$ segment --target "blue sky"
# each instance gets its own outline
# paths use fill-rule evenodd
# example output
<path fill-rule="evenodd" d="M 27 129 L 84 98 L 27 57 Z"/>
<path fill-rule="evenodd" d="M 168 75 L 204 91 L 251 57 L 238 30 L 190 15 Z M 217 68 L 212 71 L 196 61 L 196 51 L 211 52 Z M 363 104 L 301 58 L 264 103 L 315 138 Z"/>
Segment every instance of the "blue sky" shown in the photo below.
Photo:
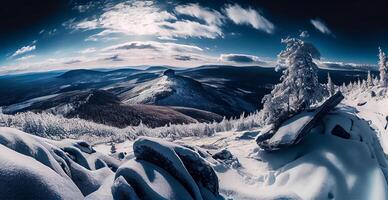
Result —
<path fill-rule="evenodd" d="M 320 13 L 316 12 L 312 15 L 308 14 L 301 16 L 292 12 L 284 14 L 282 10 L 273 9 L 273 4 L 254 4 L 244 1 L 193 2 L 171 1 L 128 1 L 107 0 L 103 1 L 60 1 L 64 3 L 43 10 L 54 9 L 35 21 L 27 21 L 18 26 L 2 36 L 2 47 L 0 47 L 0 74 L 82 68 L 100 68 L 151 65 L 169 65 L 183 67 L 191 67 L 207 64 L 249 65 L 274 66 L 277 54 L 283 47 L 279 40 L 288 36 L 301 38 L 314 44 L 321 51 L 323 62 L 333 62 L 367 64 L 375 64 L 378 44 L 384 48 L 384 41 L 380 41 L 386 30 L 372 32 L 368 27 L 364 33 L 355 26 L 346 27 L 335 20 L 325 20 L 330 13 Z"/>

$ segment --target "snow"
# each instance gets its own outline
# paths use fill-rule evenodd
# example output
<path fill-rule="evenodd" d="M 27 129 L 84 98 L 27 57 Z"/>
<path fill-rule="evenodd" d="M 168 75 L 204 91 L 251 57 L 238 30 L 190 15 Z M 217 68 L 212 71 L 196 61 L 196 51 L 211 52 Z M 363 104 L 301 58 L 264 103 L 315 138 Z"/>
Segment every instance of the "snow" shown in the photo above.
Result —
<path fill-rule="evenodd" d="M 233 131 L 217 133 L 208 137 L 189 137 L 178 139 L 175 143 L 201 147 L 205 151 L 215 154 L 219 150 L 227 148 L 240 165 L 231 165 L 219 159 L 213 166 L 218 177 L 220 194 L 228 199 L 279 199 L 283 198 L 306 199 L 388 199 L 388 171 L 387 159 L 382 149 L 382 145 L 376 132 L 371 129 L 367 121 L 361 119 L 356 115 L 364 115 L 363 111 L 357 112 L 354 108 L 344 104 L 340 104 L 339 108 L 323 118 L 322 123 L 313 129 L 301 142 L 294 146 L 273 152 L 268 152 L 259 148 L 253 138 L 240 139 L 240 135 L 255 133 L 259 131 L 237 132 Z M 348 140 L 331 134 L 332 129 L 338 124 L 352 136 Z M 127 150 L 134 142 L 127 141 L 124 145 L 116 144 L 118 151 Z M 105 151 L 102 144 L 94 148 L 98 151 Z M 348 99 L 344 103 L 349 104 Z"/>
<path fill-rule="evenodd" d="M 346 95 L 346 99 L 334 110 L 329 113 L 297 144 L 271 152 L 263 150 L 256 144 L 254 136 L 263 131 L 266 127 L 241 132 L 235 131 L 220 132 L 207 136 L 180 137 L 174 140 L 141 137 L 134 141 L 129 140 L 115 144 L 117 154 L 126 151 L 127 155 L 122 161 L 110 156 L 110 143 L 102 143 L 92 147 L 84 141 L 67 139 L 56 141 L 35 136 L 10 128 L 0 128 L 0 199 L 79 199 L 108 200 L 124 198 L 135 199 L 141 198 L 150 199 L 313 199 L 388 199 L 388 136 L 386 128 L 386 121 L 388 101 L 386 89 L 376 86 L 359 91 L 355 91 Z M 289 141 L 305 122 L 311 120 L 311 113 L 305 111 L 297 118 L 292 119 L 279 129 L 280 133 L 272 139 L 284 142 Z M 332 130 L 337 126 L 341 127 L 351 136 L 348 138 L 333 135 Z M 378 96 L 372 97 L 373 90 Z M 366 103 L 358 106 L 361 101 Z"/>
<path fill-rule="evenodd" d="M 0 199 L 82 199 L 83 195 L 74 183 L 65 175 L 64 171 L 60 172 L 54 170 L 63 170 L 55 168 L 55 166 L 61 167 L 57 164 L 50 163 L 53 159 L 42 146 L 37 145 L 32 137 L 27 134 L 23 134 L 19 131 L 8 128 L 0 128 L 0 135 L 3 136 L 7 133 L 8 139 L 17 141 L 8 147 L 1 144 L 0 147 Z M 10 137 L 13 135 L 17 136 L 14 138 Z M 4 137 L 2 137 L 2 142 L 4 141 Z"/>
<path fill-rule="evenodd" d="M 28 107 L 32 105 L 33 103 L 45 100 L 58 96 L 60 94 L 52 94 L 54 95 L 49 95 L 35 98 L 31 99 L 18 103 L 3 107 L 2 109 L 3 113 L 11 113 L 18 112 L 18 111 Z"/>
<path fill-rule="evenodd" d="M 156 200 L 169 199 L 185 199 L 189 200 L 192 199 L 191 195 L 185 188 L 182 184 L 166 171 L 154 164 L 144 161 L 131 160 L 129 161 L 119 168 L 116 174 L 116 178 L 117 177 L 123 176 L 127 182 L 131 185 L 137 189 L 138 195 L 145 199 L 152 199 Z M 200 200 L 200 197 L 195 198 Z"/>
<path fill-rule="evenodd" d="M 348 97 L 345 99 L 344 103 L 355 108 L 358 116 L 370 122 L 370 126 L 376 130 L 376 133 L 381 143 L 385 153 L 388 154 L 388 130 L 386 126 L 388 122 L 386 118 L 388 115 L 388 93 L 387 89 L 381 88 L 375 85 L 375 87 L 364 90 L 360 92 L 358 91 L 350 93 Z M 379 95 L 376 97 L 371 97 L 371 92 L 374 91 Z M 361 106 L 356 105 L 361 102 L 365 102 L 365 104 Z"/>
<path fill-rule="evenodd" d="M 296 139 L 298 135 L 305 125 L 306 124 L 313 119 L 315 113 L 313 112 L 304 112 L 300 114 L 299 114 L 292 118 L 286 121 L 282 125 L 277 131 L 275 135 L 269 140 L 269 143 L 275 143 L 280 145 L 283 144 L 288 144 L 296 140 Z"/>
<path fill-rule="evenodd" d="M 163 140 L 152 138 L 142 137 L 137 139 L 133 146 L 134 152 L 137 159 L 144 160 L 159 166 L 171 174 L 185 186 L 195 199 L 201 199 L 200 186 L 207 189 L 216 196 L 218 195 L 218 178 L 210 164 L 201 157 L 197 152 L 192 150 L 192 149 L 171 143 L 167 143 Z"/>
<path fill-rule="evenodd" d="M 131 104 L 149 104 L 173 106 L 179 106 L 195 108 L 212 112 L 224 115 L 230 115 L 241 112 L 241 110 L 250 112 L 255 110 L 253 105 L 243 99 L 233 95 L 219 92 L 216 87 L 210 86 L 209 84 L 201 83 L 193 79 L 187 77 L 176 75 L 171 75 L 167 76 L 165 75 L 155 79 L 142 83 L 141 83 L 130 90 L 119 95 L 123 100 L 124 103 Z"/>
<path fill-rule="evenodd" d="M 83 199 L 84 195 L 88 195 L 98 189 L 104 182 L 106 178 L 113 175 L 114 166 L 118 167 L 119 161 L 114 162 L 113 159 L 94 151 L 93 147 L 82 141 L 72 140 L 68 139 L 61 141 L 55 141 L 28 134 L 18 130 L 11 128 L 0 127 L 0 188 L 0 199 Z M 95 163 L 101 163 L 98 169 Z"/>

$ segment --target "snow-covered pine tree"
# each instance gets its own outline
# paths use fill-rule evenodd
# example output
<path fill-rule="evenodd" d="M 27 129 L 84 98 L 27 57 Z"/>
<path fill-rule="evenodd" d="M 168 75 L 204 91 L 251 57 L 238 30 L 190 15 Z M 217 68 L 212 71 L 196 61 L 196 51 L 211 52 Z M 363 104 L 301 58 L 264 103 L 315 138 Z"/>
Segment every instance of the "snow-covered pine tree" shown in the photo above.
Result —
<path fill-rule="evenodd" d="M 379 85 L 379 81 L 378 76 L 374 76 L 373 79 L 374 86 L 375 85 Z"/>
<path fill-rule="evenodd" d="M 350 91 L 353 89 L 353 85 L 352 81 L 350 81 L 347 87 L 347 90 Z"/>
<path fill-rule="evenodd" d="M 387 85 L 387 62 L 386 56 L 385 54 L 379 46 L 379 63 L 378 61 L 380 76 L 380 84 L 381 86 L 386 87 Z"/>
<path fill-rule="evenodd" d="M 373 87 L 374 85 L 372 76 L 370 71 L 368 71 L 367 80 L 367 84 L 366 82 L 367 87 Z"/>
<path fill-rule="evenodd" d="M 363 89 L 367 88 L 367 82 L 364 78 L 361 82 L 361 88 Z"/>
<path fill-rule="evenodd" d="M 314 103 L 323 99 L 324 89 L 319 83 L 317 73 L 318 67 L 313 61 L 313 59 L 320 59 L 320 53 L 311 43 L 307 43 L 299 39 L 293 38 L 282 39 L 281 42 L 286 45 L 285 50 L 281 51 L 278 56 L 278 61 L 279 65 L 285 66 L 281 80 L 282 82 L 276 85 L 270 94 L 266 95 L 262 100 L 263 104 L 262 116 L 265 124 L 277 124 L 288 118 L 292 113 L 296 113 L 308 108 Z"/>
<path fill-rule="evenodd" d="M 329 72 L 327 75 L 327 84 L 326 86 L 330 96 L 334 94 L 335 92 L 335 87 L 334 83 L 333 83 Z"/>

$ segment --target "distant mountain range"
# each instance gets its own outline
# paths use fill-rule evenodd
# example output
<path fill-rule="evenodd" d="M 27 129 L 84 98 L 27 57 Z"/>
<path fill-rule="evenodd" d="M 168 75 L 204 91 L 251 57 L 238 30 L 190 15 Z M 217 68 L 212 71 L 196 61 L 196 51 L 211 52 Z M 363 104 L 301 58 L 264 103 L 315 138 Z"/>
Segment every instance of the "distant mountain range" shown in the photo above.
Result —
<path fill-rule="evenodd" d="M 26 111 L 41 112 L 49 112 L 67 117 L 77 117 L 117 127 L 124 127 L 130 125 L 137 125 L 141 122 L 153 127 L 160 126 L 170 123 L 189 123 L 198 121 L 205 122 L 217 121 L 221 120 L 222 116 L 231 117 L 254 111 L 261 108 L 261 98 L 270 92 L 274 84 L 279 82 L 281 72 L 277 72 L 272 68 L 268 68 L 253 66 L 242 67 L 226 66 L 204 66 L 187 69 L 171 68 L 164 66 L 156 66 L 143 69 L 89 70 L 83 69 L 64 72 L 53 72 L 19 75 L 0 76 L 0 104 L 4 113 L 13 114 Z M 367 72 L 350 70 L 346 71 L 320 69 L 319 74 L 320 82 L 325 83 L 328 71 L 336 84 L 340 84 L 365 78 Z"/>

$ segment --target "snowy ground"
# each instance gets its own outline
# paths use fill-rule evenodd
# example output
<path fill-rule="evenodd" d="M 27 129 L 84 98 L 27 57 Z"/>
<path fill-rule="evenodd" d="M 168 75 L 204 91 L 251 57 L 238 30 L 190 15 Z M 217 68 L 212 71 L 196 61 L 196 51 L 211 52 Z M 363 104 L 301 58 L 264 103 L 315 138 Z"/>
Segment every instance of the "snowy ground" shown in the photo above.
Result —
<path fill-rule="evenodd" d="M 229 150 L 234 157 L 221 161 L 224 163 L 214 166 L 220 181 L 220 193 L 225 197 L 233 199 L 275 199 L 279 198 L 312 199 L 388 199 L 388 163 L 387 155 L 383 153 L 382 148 L 387 149 L 386 143 L 378 141 L 386 141 L 386 135 L 382 136 L 379 131 L 385 123 L 377 123 L 376 131 L 370 128 L 368 122 L 357 117 L 357 115 L 368 120 L 381 120 L 381 113 L 374 106 L 372 102 L 368 104 L 376 110 L 358 108 L 359 112 L 355 109 L 344 104 L 339 105 L 340 109 L 325 117 L 322 124 L 314 129 L 302 142 L 293 147 L 273 152 L 265 152 L 258 147 L 253 138 L 259 130 L 247 132 L 228 132 L 218 133 L 210 137 L 189 137 L 174 141 L 177 143 L 197 146 L 205 149 L 210 153 L 214 153 L 223 149 Z M 337 124 L 350 133 L 351 137 L 347 139 L 332 135 L 331 131 Z M 132 157 L 132 141 L 116 145 L 118 151 L 125 151 Z M 101 152 L 109 154 L 110 147 L 106 145 L 99 145 L 94 148 Z M 354 99 L 347 99 L 346 104 L 357 103 Z M 382 106 L 378 100 L 377 104 Z"/>
<path fill-rule="evenodd" d="M 184 137 L 168 143 L 159 139 L 143 138 L 139 140 L 115 144 L 115 153 L 111 156 L 111 144 L 99 144 L 91 148 L 86 142 L 71 140 L 55 141 L 35 136 L 10 128 L 0 128 L 0 193 L 0 199 L 64 199 L 99 199 L 104 200 L 119 199 L 125 196 L 135 200 L 137 195 L 151 199 L 306 199 L 354 199 L 358 200 L 369 199 L 388 199 L 388 143 L 386 127 L 386 121 L 388 101 L 385 90 L 376 87 L 348 94 L 345 101 L 323 118 L 321 123 L 317 126 L 296 145 L 270 152 L 260 149 L 255 141 L 255 137 L 261 130 L 219 132 L 211 136 Z M 124 159 L 114 159 L 119 157 L 125 155 Z M 377 94 L 372 96 L 372 91 Z M 343 130 L 338 132 L 332 130 Z"/>
<path fill-rule="evenodd" d="M 387 121 L 386 117 L 388 116 L 388 98 L 383 98 L 387 96 L 387 91 L 378 87 L 374 87 L 372 88 L 368 88 L 361 92 L 356 92 L 349 94 L 348 98 L 345 99 L 344 103 L 357 109 L 358 112 L 356 113 L 359 117 L 364 119 L 370 122 L 370 126 L 375 129 L 378 136 L 383 147 L 385 153 L 388 154 L 388 134 Z M 372 97 L 371 94 L 372 90 L 376 93 L 377 97 Z"/>

